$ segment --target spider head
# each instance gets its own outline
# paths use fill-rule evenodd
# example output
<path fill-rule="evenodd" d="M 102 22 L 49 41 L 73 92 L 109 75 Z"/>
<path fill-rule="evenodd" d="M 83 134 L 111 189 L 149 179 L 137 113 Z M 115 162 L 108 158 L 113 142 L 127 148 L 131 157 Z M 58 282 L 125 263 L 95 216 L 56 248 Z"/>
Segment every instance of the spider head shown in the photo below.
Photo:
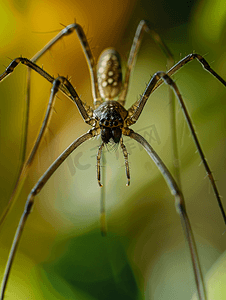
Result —
<path fill-rule="evenodd" d="M 100 93 L 101 97 L 106 100 L 109 100 L 113 99 L 118 96 L 119 92 L 121 91 L 122 81 L 122 75 L 120 57 L 119 53 L 114 49 L 112 48 L 106 48 L 99 57 L 97 69 L 98 86 Z"/>
<path fill-rule="evenodd" d="M 101 135 L 102 141 L 106 144 L 112 140 L 115 143 L 119 143 L 122 133 L 123 120 L 119 113 L 111 105 L 101 117 L 99 123 L 101 130 Z"/>
<path fill-rule="evenodd" d="M 119 143 L 120 140 L 122 135 L 122 129 L 124 125 L 124 120 L 126 119 L 127 115 L 127 111 L 121 104 L 116 101 L 111 100 L 113 101 L 107 101 L 103 103 L 95 110 L 94 109 L 94 114 L 95 118 L 99 121 L 99 125 L 101 130 L 101 135 L 102 141 L 106 144 L 112 141 L 115 143 Z"/>

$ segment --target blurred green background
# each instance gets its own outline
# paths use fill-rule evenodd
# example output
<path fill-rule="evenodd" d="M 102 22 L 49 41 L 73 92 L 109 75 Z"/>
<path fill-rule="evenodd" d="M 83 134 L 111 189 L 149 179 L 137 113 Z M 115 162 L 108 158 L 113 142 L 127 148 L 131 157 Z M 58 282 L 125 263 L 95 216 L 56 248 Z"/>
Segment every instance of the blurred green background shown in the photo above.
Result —
<path fill-rule="evenodd" d="M 104 169 L 107 175 L 105 179 L 108 232 L 106 239 L 101 237 L 99 229 L 99 208 L 100 190 L 96 178 L 96 152 L 101 140 L 95 139 L 86 143 L 70 156 L 49 181 L 37 197 L 35 206 L 26 226 L 13 267 L 6 294 L 7 299 L 117 299 L 190 299 L 195 291 L 195 287 L 189 254 L 186 248 L 179 218 L 175 210 L 174 201 L 162 177 L 146 153 L 134 141 L 124 140 L 130 154 L 131 186 L 127 187 L 122 151 L 106 152 L 106 163 Z M 63 28 L 61 24 L 68 25 L 75 20 L 83 26 L 96 59 L 104 48 L 114 46 L 121 54 L 124 68 L 136 28 L 141 19 L 148 19 L 160 34 L 173 53 L 177 61 L 194 51 L 204 56 L 216 72 L 226 79 L 225 23 L 226 10 L 224 1 L 123 1 L 78 0 L 74 1 L 31 1 L 2 0 L 0 4 L 0 28 L 1 32 L 0 63 L 2 73 L 12 59 L 21 55 L 30 58 Z M 217 263 L 223 267 L 225 246 L 224 224 L 210 185 L 179 107 L 177 106 L 178 142 L 181 161 L 182 183 L 188 212 L 198 245 L 198 249 L 209 292 L 209 299 L 222 299 L 225 282 L 224 268 L 220 270 Z M 194 122 L 196 130 L 224 201 L 226 192 L 225 185 L 226 170 L 225 165 L 225 88 L 196 62 L 191 62 L 174 76 Z M 90 128 L 82 120 L 74 104 L 59 94 L 51 120 L 50 129 L 45 136 L 22 190 L 5 223 L 0 229 L 0 271 L 2 276 L 11 242 L 28 194 L 34 184 L 54 159 L 75 139 Z M 1 106 L 1 197 L 0 210 L 4 210 L 17 178 L 21 160 L 26 88 L 26 68 L 20 65 L 14 73 L 0 84 Z M 83 101 L 92 104 L 90 80 L 87 65 L 78 40 L 75 34 L 65 38 L 52 48 L 38 63 L 52 75 L 72 76 L 72 82 Z M 162 86 L 150 98 L 138 122 L 132 127 L 149 141 L 168 167 L 172 169 L 170 142 L 168 87 Z M 165 57 L 148 35 L 144 35 L 131 83 L 126 108 L 130 107 L 144 90 L 147 82 L 156 71 L 167 69 Z M 40 127 L 48 101 L 51 85 L 36 74 L 32 74 L 31 107 L 29 126 L 28 151 L 32 147 Z M 211 274 L 215 274 L 214 285 L 211 281 Z"/>

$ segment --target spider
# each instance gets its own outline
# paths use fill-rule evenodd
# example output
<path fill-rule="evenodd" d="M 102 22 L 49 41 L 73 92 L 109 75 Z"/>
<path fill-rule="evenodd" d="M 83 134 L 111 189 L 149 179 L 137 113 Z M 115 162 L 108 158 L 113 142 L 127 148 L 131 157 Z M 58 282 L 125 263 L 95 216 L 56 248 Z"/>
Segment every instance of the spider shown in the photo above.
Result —
<path fill-rule="evenodd" d="M 124 158 L 127 181 L 128 186 L 130 182 L 130 174 L 127 149 L 123 141 L 123 136 L 127 136 L 136 141 L 143 147 L 154 162 L 164 177 L 175 200 L 176 210 L 180 217 L 186 240 L 189 246 L 198 295 L 199 299 L 207 299 L 205 288 L 195 243 L 189 219 L 186 211 L 184 199 L 180 186 L 173 177 L 161 159 L 148 142 L 139 134 L 133 131 L 130 127 L 137 122 L 150 95 L 163 83 L 170 85 L 178 100 L 200 156 L 212 186 L 225 222 L 226 224 L 226 217 L 214 179 L 206 160 L 197 137 L 190 117 L 178 88 L 171 76 L 186 64 L 195 59 L 226 87 L 226 82 L 213 70 L 202 56 L 195 53 L 188 55 L 173 66 L 166 72 L 159 71 L 153 75 L 141 97 L 127 111 L 124 107 L 129 86 L 130 77 L 144 32 L 149 33 L 155 41 L 164 51 L 170 62 L 174 61 L 168 48 L 147 21 L 141 20 L 136 31 L 130 52 L 124 81 L 122 81 L 122 75 L 120 57 L 117 51 L 113 48 L 108 48 L 102 52 L 96 65 L 85 34 L 81 26 L 75 23 L 66 27 L 39 52 L 31 60 L 20 56 L 12 61 L 0 77 L 0 82 L 11 74 L 20 62 L 28 67 L 28 83 L 29 83 L 31 69 L 38 73 L 52 84 L 48 107 L 39 135 L 31 152 L 23 167 L 8 206 L 1 221 L 3 221 L 8 211 L 15 193 L 18 182 L 23 178 L 32 162 L 49 121 L 50 114 L 56 94 L 60 91 L 72 100 L 76 105 L 85 123 L 91 126 L 90 130 L 79 137 L 58 157 L 41 177 L 35 185 L 28 196 L 25 207 L 16 232 L 7 263 L 1 289 L 1 300 L 3 300 L 13 261 L 27 219 L 34 204 L 35 197 L 41 190 L 51 176 L 71 153 L 87 140 L 100 136 L 102 141 L 97 153 L 97 180 L 100 187 L 102 186 L 101 179 L 100 163 L 103 147 L 110 144 L 115 144 L 121 147 Z M 77 34 L 84 52 L 89 68 L 92 84 L 93 108 L 85 104 L 80 98 L 68 78 L 61 76 L 54 78 L 36 64 L 37 60 L 61 38 L 74 32 Z M 102 220 L 102 232 L 104 233 L 104 214 Z"/>

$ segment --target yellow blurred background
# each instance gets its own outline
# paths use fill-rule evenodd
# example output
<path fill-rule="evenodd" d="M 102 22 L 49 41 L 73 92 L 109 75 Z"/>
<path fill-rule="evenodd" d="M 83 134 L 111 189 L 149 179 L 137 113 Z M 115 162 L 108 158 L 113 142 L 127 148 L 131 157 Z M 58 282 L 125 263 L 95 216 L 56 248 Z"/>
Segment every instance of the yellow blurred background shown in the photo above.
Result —
<path fill-rule="evenodd" d="M 130 154 L 131 185 L 127 188 L 123 157 L 121 151 L 105 153 L 106 161 L 104 169 L 107 175 L 105 180 L 108 233 L 108 238 L 102 238 L 99 229 L 99 208 L 100 190 L 96 178 L 96 154 L 100 139 L 86 143 L 74 152 L 52 177 L 38 196 L 33 211 L 28 220 L 13 267 L 6 293 L 6 299 L 126 299 L 190 299 L 195 291 L 195 287 L 189 254 L 186 248 L 179 218 L 175 210 L 174 201 L 163 179 L 149 157 L 135 142 L 125 139 L 125 144 Z M 87 36 L 96 60 L 104 48 L 113 46 L 121 53 L 124 70 L 136 27 L 141 19 L 148 19 L 160 34 L 175 56 L 176 62 L 194 51 L 204 56 L 216 72 L 225 79 L 225 8 L 221 1 L 199 1 L 181 2 L 179 7 L 177 1 L 88 1 L 29 1 L 3 0 L 0 4 L 0 73 L 15 58 L 21 55 L 30 59 L 37 52 L 66 25 L 77 22 L 82 26 Z M 177 106 L 178 142 L 181 160 L 182 184 L 188 212 L 198 245 L 203 272 L 207 274 L 225 250 L 224 223 L 206 175 L 181 112 Z M 174 77 L 191 114 L 199 137 L 224 202 L 226 192 L 225 185 L 225 88 L 196 62 L 192 62 L 181 70 Z M 90 128 L 83 121 L 75 105 L 59 93 L 55 105 L 50 125 L 20 194 L 8 217 L 0 230 L 0 271 L 2 276 L 12 240 L 29 191 L 53 160 L 75 139 Z M 18 66 L 13 74 L 0 84 L 1 106 L 1 212 L 5 208 L 17 178 L 21 160 L 26 90 L 26 67 Z M 88 67 L 76 34 L 72 34 L 60 41 L 37 63 L 52 75 L 68 75 L 82 100 L 92 106 L 92 98 Z M 169 168 L 171 168 L 168 87 L 162 86 L 149 100 L 138 122 L 132 127 L 149 141 Z M 161 51 L 149 36 L 145 34 L 132 77 L 126 108 L 130 107 L 144 90 L 151 76 L 157 71 L 166 69 L 166 60 Z M 29 121 L 28 150 L 32 147 L 41 125 L 50 94 L 51 85 L 38 75 L 32 73 L 31 108 Z M 223 276 L 221 271 L 215 266 L 218 284 L 208 284 L 210 299 L 222 299 Z"/>

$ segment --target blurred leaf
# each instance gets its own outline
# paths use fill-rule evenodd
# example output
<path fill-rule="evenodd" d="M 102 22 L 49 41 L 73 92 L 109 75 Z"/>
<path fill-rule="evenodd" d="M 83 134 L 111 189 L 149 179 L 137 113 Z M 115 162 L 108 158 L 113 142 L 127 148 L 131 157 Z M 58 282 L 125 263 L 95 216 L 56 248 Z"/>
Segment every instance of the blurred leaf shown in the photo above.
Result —
<path fill-rule="evenodd" d="M 111 299 L 141 299 L 141 295 L 136 281 L 122 244 L 121 238 L 109 232 L 107 237 L 102 237 L 99 230 L 95 230 L 83 235 L 70 239 L 62 241 L 54 246 L 52 250 L 54 259 L 51 263 L 43 264 L 43 268 L 48 281 L 52 288 L 60 294 L 65 295 L 70 289 L 70 293 L 74 293 L 74 300 L 76 295 L 80 293 L 82 297 L 78 299 L 96 299 L 100 300 Z"/>

